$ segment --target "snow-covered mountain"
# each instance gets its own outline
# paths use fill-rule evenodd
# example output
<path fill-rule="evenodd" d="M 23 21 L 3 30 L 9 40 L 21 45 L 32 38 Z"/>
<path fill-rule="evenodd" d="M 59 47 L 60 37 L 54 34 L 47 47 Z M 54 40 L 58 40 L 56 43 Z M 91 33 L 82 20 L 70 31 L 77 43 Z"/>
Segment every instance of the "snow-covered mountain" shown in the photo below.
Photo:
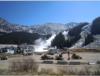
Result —
<path fill-rule="evenodd" d="M 69 22 L 67 26 L 67 24 L 55 23 L 47 23 L 40 25 L 32 26 L 33 32 L 35 32 L 41 34 L 50 34 L 54 33 L 58 34 L 58 33 L 63 31 L 66 30 L 71 29 L 73 27 L 77 26 L 78 23 L 76 23 L 71 22 L 70 24 Z"/>
<path fill-rule="evenodd" d="M 57 23 L 44 23 L 46 24 L 39 25 L 33 26 L 35 25 L 32 26 L 33 32 L 35 32 L 41 34 L 47 34 L 58 33 L 64 30 L 66 30 L 67 27 L 63 24 Z"/>
<path fill-rule="evenodd" d="M 4 39 L 5 37 L 10 35 L 11 38 L 12 36 L 12 34 L 7 35 L 5 33 L 21 32 L 23 32 L 26 36 L 25 31 L 28 34 L 30 34 L 30 39 L 31 37 L 31 35 L 35 33 L 37 35 L 35 35 L 36 37 L 39 33 L 39 36 L 37 38 L 42 36 L 44 35 L 48 35 L 47 38 L 50 34 L 55 33 L 57 35 L 59 35 L 59 33 L 62 33 L 64 35 L 65 39 L 66 43 L 65 41 L 64 48 L 66 44 L 66 46 L 66 47 L 71 48 L 78 48 L 82 47 L 87 48 L 99 48 L 100 42 L 100 17 L 99 17 L 95 19 L 90 23 L 84 22 L 79 23 L 81 22 L 78 23 L 72 22 L 64 24 L 58 23 L 50 23 L 40 24 L 29 26 L 21 25 L 17 24 L 13 24 L 2 18 L 0 18 L 0 36 L 4 35 L 3 34 L 7 36 L 3 36 Z M 60 39 L 62 38 L 58 36 L 57 36 L 56 38 L 57 40 L 57 37 L 61 38 Z M 59 42 L 62 43 L 64 42 Z M 62 36 L 61 34 L 60 36 Z M 56 39 L 55 41 L 56 43 Z"/>
<path fill-rule="evenodd" d="M 65 30 L 67 30 L 77 25 L 79 23 L 76 23 L 72 22 L 67 24 L 55 23 L 48 23 L 35 25 L 29 26 L 21 25 L 17 24 L 13 24 L 2 18 L 0 18 L 0 32 L 8 32 L 6 33 L 15 32 L 22 32 L 20 31 L 24 32 L 22 31 L 26 32 L 33 33 L 45 34 L 49 34 L 56 33 L 56 34 Z"/>
<path fill-rule="evenodd" d="M 6 32 L 7 33 L 14 32 L 27 31 L 28 31 L 29 27 L 27 26 L 17 24 L 13 24 L 2 18 L 0 18 L 0 32 Z"/>
<path fill-rule="evenodd" d="M 62 44 L 63 46 L 64 44 L 64 48 L 66 44 L 67 49 L 68 48 L 72 48 L 70 49 L 75 48 L 100 48 L 99 45 L 100 47 L 100 17 L 97 18 L 92 21 L 94 22 L 88 23 L 84 22 L 86 23 L 81 23 L 74 27 L 73 27 L 70 29 L 61 33 L 64 35 L 66 42 L 67 43 L 63 44 L 63 41 L 62 43 L 60 42 L 60 44 Z M 57 46 L 59 47 L 61 45 Z M 58 45 L 59 43 L 57 43 Z M 61 40 L 61 37 L 60 38 Z"/>
<path fill-rule="evenodd" d="M 88 35 L 91 35 L 91 25 L 89 24 L 86 25 L 81 28 L 81 31 L 79 35 L 80 35 L 80 39 L 70 48 L 79 48 L 83 47 L 84 43 L 85 43 L 85 39 L 86 39 Z"/>

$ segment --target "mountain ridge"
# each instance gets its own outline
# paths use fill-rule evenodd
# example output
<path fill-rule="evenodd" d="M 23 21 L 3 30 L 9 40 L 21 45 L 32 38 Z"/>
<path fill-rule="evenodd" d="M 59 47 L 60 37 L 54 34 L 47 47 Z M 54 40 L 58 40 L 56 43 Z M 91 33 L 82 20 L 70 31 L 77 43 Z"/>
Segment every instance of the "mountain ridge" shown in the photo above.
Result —
<path fill-rule="evenodd" d="M 33 44 L 35 40 L 42 37 L 43 38 L 45 38 L 43 39 L 50 37 L 54 32 L 57 36 L 53 39 L 51 46 L 57 46 L 59 48 L 59 46 L 61 47 L 60 48 L 65 48 L 63 47 L 72 48 L 80 48 L 84 47 L 85 48 L 89 48 L 93 46 L 94 46 L 94 47 L 99 46 L 98 40 L 100 42 L 99 36 L 97 35 L 100 35 L 100 17 L 98 17 L 94 19 L 91 23 L 85 22 L 81 22 L 77 23 L 75 22 L 71 22 L 66 24 L 56 23 L 50 23 L 40 24 L 29 26 L 22 25 L 9 23 L 9 22 L 4 19 L 0 18 L 0 43 L 2 43 L 3 39 L 5 44 L 6 39 L 8 39 L 10 40 L 6 42 L 10 43 L 13 42 L 14 44 L 14 42 L 18 44 L 18 42 L 16 42 L 20 40 L 21 40 L 23 41 L 19 44 L 24 43 L 25 43 L 25 40 L 23 39 L 26 39 L 26 43 L 31 43 L 33 40 Z M 16 40 L 16 39 L 12 41 L 12 39 L 9 39 L 15 36 L 17 37 L 19 33 L 22 33 L 21 36 L 19 34 L 19 40 L 17 38 L 17 41 Z M 15 34 L 18 33 L 17 35 Z M 32 35 L 35 34 L 34 36 Z M 24 36 L 26 37 L 21 37 Z M 63 38 L 62 40 L 61 37 Z M 57 45 L 60 44 L 61 44 L 61 45 Z M 61 35 L 62 33 L 63 35 Z M 36 35 L 36 39 L 35 37 Z M 63 37 L 61 36 L 65 36 Z M 61 40 L 60 42 L 60 38 Z M 30 37 L 27 37 L 28 36 Z M 65 41 L 64 39 L 65 38 Z M 96 43 L 96 46 L 95 45 Z"/>
<path fill-rule="evenodd" d="M 19 32 L 23 31 L 31 33 L 35 33 L 33 32 L 41 34 L 47 34 L 58 33 L 63 31 L 69 28 L 69 29 L 73 27 L 79 23 L 71 22 L 72 23 L 68 23 L 68 27 L 67 24 L 58 23 L 50 23 L 40 24 L 29 26 L 17 24 L 14 24 L 10 23 L 6 20 L 0 17 L 0 32 L 4 32 L 8 33 L 13 32 Z"/>

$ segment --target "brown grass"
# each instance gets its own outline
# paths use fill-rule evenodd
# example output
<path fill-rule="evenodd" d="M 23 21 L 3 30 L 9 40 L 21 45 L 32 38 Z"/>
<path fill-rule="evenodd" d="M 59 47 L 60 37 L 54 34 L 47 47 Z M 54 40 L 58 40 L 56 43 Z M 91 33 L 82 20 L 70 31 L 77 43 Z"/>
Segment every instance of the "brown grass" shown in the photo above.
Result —
<path fill-rule="evenodd" d="M 56 73 L 52 70 L 54 69 L 46 69 L 42 68 L 40 72 L 38 72 L 38 75 L 56 75 Z"/>
<path fill-rule="evenodd" d="M 71 49 L 71 51 L 76 52 L 100 52 L 100 49 L 94 49 L 82 48 L 79 48 L 75 49 Z"/>
<path fill-rule="evenodd" d="M 80 70 L 76 69 L 73 70 L 72 68 L 67 68 L 67 67 L 62 69 L 58 69 L 58 73 L 62 75 L 80 75 L 78 76 L 83 75 L 88 75 L 92 76 L 96 75 L 100 75 L 100 66 L 94 68 L 94 71 L 93 68 L 89 66 L 90 67 L 85 67 Z"/>
<path fill-rule="evenodd" d="M 25 59 L 25 58 L 22 59 L 12 60 L 10 64 L 9 69 L 11 72 L 37 72 L 38 68 L 38 66 L 35 62 L 34 59 L 30 58 Z"/>

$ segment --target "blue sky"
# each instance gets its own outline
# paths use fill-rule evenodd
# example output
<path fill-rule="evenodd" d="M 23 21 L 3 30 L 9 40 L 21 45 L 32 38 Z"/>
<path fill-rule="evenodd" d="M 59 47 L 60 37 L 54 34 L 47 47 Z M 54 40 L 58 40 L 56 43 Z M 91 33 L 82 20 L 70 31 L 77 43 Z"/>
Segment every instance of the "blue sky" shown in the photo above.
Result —
<path fill-rule="evenodd" d="M 22 1 L 17 2 L 19 1 L 13 1 L 15 2 L 9 1 L 10 2 L 4 1 L 6 2 L 0 2 L 0 17 L 1 17 L 7 20 L 12 23 L 22 24 L 26 25 L 41 24 L 51 22 L 56 23 L 60 23 L 77 22 L 82 22 L 86 21 L 90 22 L 95 18 L 99 16 L 100 16 L 100 2 L 94 2 L 96 1 L 91 2 L 87 1 L 86 2 L 80 1 L 52 1 L 33 1 L 27 2 L 29 1 L 24 2 L 26 1 L 20 2 Z"/>

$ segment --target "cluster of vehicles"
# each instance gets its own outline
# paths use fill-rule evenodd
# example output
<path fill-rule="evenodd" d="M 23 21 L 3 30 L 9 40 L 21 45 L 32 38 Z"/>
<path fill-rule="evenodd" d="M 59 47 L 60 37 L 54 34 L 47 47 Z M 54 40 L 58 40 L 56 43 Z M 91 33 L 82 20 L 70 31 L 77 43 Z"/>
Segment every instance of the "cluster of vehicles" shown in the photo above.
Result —
<path fill-rule="evenodd" d="M 65 54 L 67 54 L 67 58 L 66 56 L 67 60 L 74 59 L 81 59 L 83 58 L 78 55 L 74 53 L 70 53 L 69 51 L 65 52 L 67 51 L 60 51 L 56 53 L 52 53 L 51 55 L 50 51 L 48 54 L 48 52 L 44 54 L 41 56 L 41 60 L 63 60 L 64 58 L 63 59 L 63 54 L 67 53 Z"/>

